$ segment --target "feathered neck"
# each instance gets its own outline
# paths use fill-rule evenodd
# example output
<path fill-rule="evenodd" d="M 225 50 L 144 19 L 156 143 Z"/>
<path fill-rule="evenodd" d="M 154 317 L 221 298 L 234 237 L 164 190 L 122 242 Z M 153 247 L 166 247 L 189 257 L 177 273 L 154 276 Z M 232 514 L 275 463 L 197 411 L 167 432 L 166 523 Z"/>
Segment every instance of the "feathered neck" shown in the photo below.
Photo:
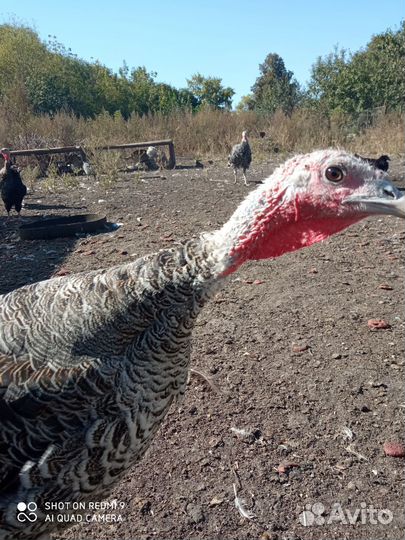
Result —
<path fill-rule="evenodd" d="M 2 169 L 0 171 L 3 174 L 8 171 L 11 167 L 11 163 L 10 154 L 9 154 L 5 152 L 1 154 L 4 160 L 4 164 Z"/>
<path fill-rule="evenodd" d="M 343 229 L 363 218 L 358 216 L 343 217 L 339 215 L 338 202 L 334 214 L 324 215 L 322 211 L 322 201 L 308 191 L 308 183 L 313 170 L 305 166 L 305 156 L 296 156 L 277 169 L 263 184 L 249 194 L 222 228 L 214 232 L 211 237 L 218 262 L 218 272 L 220 276 L 225 276 L 233 272 L 247 260 L 274 258 L 295 250 L 312 245 Z"/>

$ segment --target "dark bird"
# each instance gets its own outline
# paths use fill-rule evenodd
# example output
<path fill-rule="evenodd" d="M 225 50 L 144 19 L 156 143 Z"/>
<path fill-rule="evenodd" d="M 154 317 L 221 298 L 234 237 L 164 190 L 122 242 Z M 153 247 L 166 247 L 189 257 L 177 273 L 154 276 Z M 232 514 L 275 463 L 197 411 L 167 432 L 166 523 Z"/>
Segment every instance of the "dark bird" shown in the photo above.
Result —
<path fill-rule="evenodd" d="M 174 401 L 184 394 L 190 368 L 190 337 L 197 317 L 204 305 L 245 261 L 272 258 L 316 243 L 370 215 L 389 214 L 405 218 L 405 197 L 383 176 L 367 164 L 342 151 L 327 150 L 294 157 L 281 166 L 242 202 L 222 228 L 121 266 L 55 278 L 22 287 L 0 297 L 0 540 L 42 540 L 57 527 L 67 526 L 47 519 L 46 503 L 63 501 L 65 517 L 70 518 L 66 502 L 81 504 L 105 499 L 130 467 L 140 461 Z M 36 504 L 35 519 L 20 521 L 20 502 Z"/>
<path fill-rule="evenodd" d="M 232 166 L 234 171 L 235 183 L 237 182 L 237 170 L 242 169 L 243 171 L 244 183 L 247 187 L 248 184 L 246 176 L 246 171 L 249 167 L 251 163 L 252 159 L 252 155 L 250 146 L 247 137 L 247 132 L 243 130 L 242 135 L 242 139 L 241 143 L 234 145 L 230 154 L 228 157 L 228 166 Z"/>
<path fill-rule="evenodd" d="M 27 188 L 22 181 L 19 171 L 11 162 L 10 154 L 8 149 L 3 148 L 0 152 L 4 160 L 4 165 L 0 172 L 0 191 L 3 202 L 8 215 L 10 215 L 10 211 L 14 205 L 14 207 L 20 217 L 22 202 L 27 192 Z"/>
<path fill-rule="evenodd" d="M 61 176 L 68 174 L 74 174 L 74 170 L 72 164 L 68 162 L 62 161 L 56 161 L 56 170 L 58 175 Z"/>
<path fill-rule="evenodd" d="M 361 156 L 357 154 L 353 154 L 355 155 L 355 157 L 362 159 L 362 160 L 367 162 L 375 168 L 387 172 L 389 168 L 389 164 L 390 158 L 388 155 L 382 155 L 378 158 L 370 158 Z"/>

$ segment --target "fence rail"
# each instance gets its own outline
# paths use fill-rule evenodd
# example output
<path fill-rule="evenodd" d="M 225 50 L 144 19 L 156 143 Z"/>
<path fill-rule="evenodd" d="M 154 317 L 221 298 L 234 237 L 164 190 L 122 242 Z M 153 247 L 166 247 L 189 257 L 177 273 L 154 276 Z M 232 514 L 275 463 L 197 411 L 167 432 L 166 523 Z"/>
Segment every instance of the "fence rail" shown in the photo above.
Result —
<path fill-rule="evenodd" d="M 167 139 L 163 140 L 131 143 L 106 145 L 96 147 L 96 150 L 108 151 L 141 148 L 146 148 L 150 146 L 168 146 L 169 152 L 169 159 L 167 165 L 167 169 L 172 169 L 175 167 L 176 163 L 174 144 L 172 139 Z M 62 146 L 60 147 L 44 148 L 17 150 L 10 151 L 11 156 L 17 157 L 18 156 L 36 156 L 67 153 L 73 153 L 80 154 L 83 160 L 87 160 L 85 149 L 81 146 Z"/>

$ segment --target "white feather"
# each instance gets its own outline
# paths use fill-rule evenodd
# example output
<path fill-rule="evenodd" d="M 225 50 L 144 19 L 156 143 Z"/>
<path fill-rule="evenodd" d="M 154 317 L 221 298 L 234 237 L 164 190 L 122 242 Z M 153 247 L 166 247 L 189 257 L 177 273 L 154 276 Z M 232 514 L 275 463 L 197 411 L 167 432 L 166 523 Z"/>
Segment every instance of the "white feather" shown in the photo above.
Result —
<path fill-rule="evenodd" d="M 244 506 L 247 502 L 243 499 L 239 498 L 237 494 L 236 486 L 234 483 L 233 486 L 235 497 L 234 501 L 235 505 L 241 516 L 245 518 L 245 519 L 252 520 L 255 516 L 255 514 L 250 511 L 251 510 L 245 508 Z"/>

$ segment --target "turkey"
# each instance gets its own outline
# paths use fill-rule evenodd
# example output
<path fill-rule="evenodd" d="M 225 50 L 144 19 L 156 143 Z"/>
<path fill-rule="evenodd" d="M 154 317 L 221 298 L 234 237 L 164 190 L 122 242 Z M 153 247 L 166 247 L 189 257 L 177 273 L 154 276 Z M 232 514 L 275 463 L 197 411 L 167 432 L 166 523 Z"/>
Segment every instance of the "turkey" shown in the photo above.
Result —
<path fill-rule="evenodd" d="M 16 167 L 12 165 L 9 150 L 4 147 L 0 152 L 4 160 L 4 165 L 0 172 L 0 187 L 1 197 L 8 215 L 9 216 L 13 205 L 19 216 L 22 208 L 22 202 L 27 192 L 27 188 L 22 181 L 20 174 Z"/>
<path fill-rule="evenodd" d="M 281 166 L 242 202 L 222 228 L 121 266 L 55 278 L 22 287 L 0 297 L 0 508 L 0 540 L 41 540 L 59 524 L 46 520 L 46 501 L 84 503 L 106 498 L 128 469 L 141 459 L 174 401 L 184 394 L 190 367 L 190 338 L 197 316 L 209 299 L 245 261 L 277 257 L 320 241 L 370 215 L 387 214 L 405 218 L 405 199 L 381 171 L 343 151 L 325 150 L 294 157 Z M 32 522 L 19 523 L 17 503 L 35 502 L 37 519 Z"/>
<path fill-rule="evenodd" d="M 149 146 L 146 151 L 144 149 L 142 152 L 138 163 L 136 163 L 135 167 L 137 170 L 154 171 L 160 167 L 157 164 L 158 154 L 157 147 Z"/>
<path fill-rule="evenodd" d="M 389 168 L 389 164 L 390 158 L 388 155 L 382 155 L 378 158 L 373 158 L 363 157 L 357 154 L 353 154 L 357 157 L 367 162 L 374 167 L 381 170 L 385 172 L 387 172 Z"/>
<path fill-rule="evenodd" d="M 228 157 L 228 166 L 232 166 L 234 171 L 235 185 L 237 181 L 237 170 L 242 169 L 243 171 L 244 183 L 247 187 L 248 184 L 246 176 L 246 171 L 249 167 L 251 163 L 252 159 L 251 149 L 247 137 L 247 132 L 243 130 L 242 135 L 242 140 L 240 144 L 234 145 L 230 154 Z"/>

